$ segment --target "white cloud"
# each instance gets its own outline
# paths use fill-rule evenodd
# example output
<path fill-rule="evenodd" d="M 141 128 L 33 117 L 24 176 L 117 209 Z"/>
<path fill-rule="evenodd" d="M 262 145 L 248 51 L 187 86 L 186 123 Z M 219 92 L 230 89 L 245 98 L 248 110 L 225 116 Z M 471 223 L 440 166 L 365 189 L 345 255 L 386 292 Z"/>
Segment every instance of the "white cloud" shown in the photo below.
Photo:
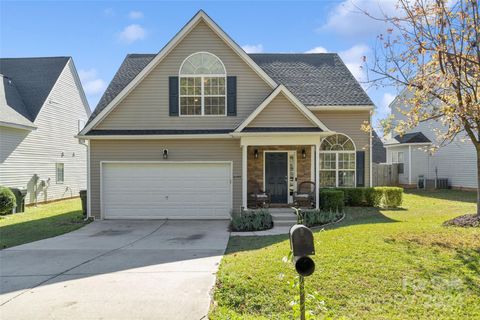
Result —
<path fill-rule="evenodd" d="M 365 71 L 362 67 L 363 63 L 363 57 L 367 55 L 370 51 L 369 47 L 363 44 L 358 44 L 344 51 L 339 52 L 340 57 L 341 57 L 345 64 L 356 79 L 361 82 L 367 80 Z"/>
<path fill-rule="evenodd" d="M 345 0 L 334 8 L 330 13 L 327 22 L 316 30 L 320 32 L 326 31 L 333 32 L 340 35 L 349 37 L 370 36 L 385 32 L 386 26 L 384 22 L 375 20 L 367 16 L 363 11 L 365 11 L 375 17 L 382 17 L 384 14 L 391 15 L 395 14 L 397 10 L 396 7 L 397 0 Z"/>
<path fill-rule="evenodd" d="M 146 36 L 146 30 L 141 26 L 137 24 L 132 24 L 126 27 L 120 32 L 119 37 L 122 42 L 129 44 L 135 42 L 135 41 L 144 39 Z"/>
<path fill-rule="evenodd" d="M 142 19 L 144 16 L 143 12 L 139 11 L 131 11 L 128 16 L 129 18 L 134 20 L 138 19 Z"/>
<path fill-rule="evenodd" d="M 326 48 L 319 46 L 317 47 L 316 47 L 305 52 L 306 53 L 326 53 L 329 51 Z"/>
<path fill-rule="evenodd" d="M 381 101 L 381 105 L 380 108 L 382 108 L 378 110 L 380 114 L 384 115 L 388 115 L 390 112 L 389 106 L 391 102 L 395 99 L 396 96 L 393 94 L 387 92 L 385 93 L 384 93 Z"/>
<path fill-rule="evenodd" d="M 261 44 L 254 45 L 250 45 L 246 44 L 248 45 L 243 45 L 242 48 L 245 52 L 250 53 L 262 53 L 263 51 L 263 45 Z"/>
<path fill-rule="evenodd" d="M 78 71 L 79 75 L 82 85 L 87 96 L 97 95 L 102 93 L 106 88 L 106 82 L 102 79 L 98 77 L 97 69 L 92 68 L 87 70 L 81 69 Z"/>

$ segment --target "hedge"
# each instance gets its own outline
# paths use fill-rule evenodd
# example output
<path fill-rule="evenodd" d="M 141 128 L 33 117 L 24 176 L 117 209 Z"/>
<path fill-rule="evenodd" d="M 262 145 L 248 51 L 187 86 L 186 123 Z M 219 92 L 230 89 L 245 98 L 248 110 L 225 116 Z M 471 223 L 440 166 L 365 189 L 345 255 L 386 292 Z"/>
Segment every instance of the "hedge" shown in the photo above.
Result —
<path fill-rule="evenodd" d="M 394 208 L 401 206 L 403 195 L 403 188 L 397 187 L 379 187 L 365 188 L 338 188 L 322 189 L 320 193 L 327 191 L 341 191 L 344 195 L 344 202 L 346 206 L 367 206 L 371 207 Z M 320 204 L 321 206 L 322 201 L 321 199 Z"/>
<path fill-rule="evenodd" d="M 247 210 L 243 211 L 239 214 L 233 216 L 231 223 L 231 227 L 232 231 L 258 231 L 265 230 L 269 229 L 273 227 L 273 220 L 271 215 L 267 209 L 260 209 L 258 210 Z"/>
<path fill-rule="evenodd" d="M 15 196 L 12 191 L 8 188 L 0 186 L 0 215 L 2 215 L 11 214 L 16 206 L 16 200 Z"/>
<path fill-rule="evenodd" d="M 320 191 L 320 201 L 319 205 L 321 210 L 327 211 L 342 212 L 344 208 L 345 203 L 344 196 L 344 192 L 340 190 L 334 190 L 336 189 L 328 190 L 330 189 L 325 189 Z"/>

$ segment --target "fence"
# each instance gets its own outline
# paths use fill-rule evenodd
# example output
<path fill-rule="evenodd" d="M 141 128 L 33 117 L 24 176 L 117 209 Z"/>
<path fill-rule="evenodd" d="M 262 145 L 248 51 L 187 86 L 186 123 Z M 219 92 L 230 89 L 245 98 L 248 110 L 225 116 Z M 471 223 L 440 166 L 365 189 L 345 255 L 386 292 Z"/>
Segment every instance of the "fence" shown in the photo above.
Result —
<path fill-rule="evenodd" d="M 372 163 L 372 178 L 373 186 L 395 186 L 399 184 L 399 164 L 380 164 Z"/>

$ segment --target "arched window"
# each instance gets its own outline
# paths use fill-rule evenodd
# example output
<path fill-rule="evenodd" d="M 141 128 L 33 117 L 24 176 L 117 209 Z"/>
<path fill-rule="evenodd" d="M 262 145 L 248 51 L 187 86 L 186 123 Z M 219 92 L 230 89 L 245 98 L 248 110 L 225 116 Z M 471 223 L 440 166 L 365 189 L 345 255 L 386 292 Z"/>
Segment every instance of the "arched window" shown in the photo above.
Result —
<path fill-rule="evenodd" d="M 191 55 L 184 60 L 179 70 L 180 91 L 179 95 L 180 103 L 180 115 L 185 116 L 214 115 L 226 115 L 226 70 L 221 60 L 213 54 L 206 52 L 198 52 Z"/>
<path fill-rule="evenodd" d="M 355 187 L 355 181 L 356 163 L 355 154 L 356 149 L 352 140 L 344 134 L 337 134 L 324 138 L 320 146 L 320 187 Z"/>

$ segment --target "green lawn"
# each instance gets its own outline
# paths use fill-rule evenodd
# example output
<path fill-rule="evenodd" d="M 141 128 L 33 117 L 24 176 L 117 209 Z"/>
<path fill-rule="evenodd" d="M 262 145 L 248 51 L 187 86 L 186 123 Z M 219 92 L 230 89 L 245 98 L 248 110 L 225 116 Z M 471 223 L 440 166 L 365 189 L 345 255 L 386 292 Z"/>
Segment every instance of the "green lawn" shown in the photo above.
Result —
<path fill-rule="evenodd" d="M 318 291 L 320 298 L 309 302 L 306 309 L 315 312 L 316 319 L 480 319 L 480 228 L 465 229 L 441 226 L 442 222 L 458 215 L 475 212 L 475 194 L 461 191 L 415 192 L 405 194 L 403 209 L 394 210 L 380 210 L 372 208 L 348 208 L 346 219 L 339 224 L 325 230 L 315 232 L 316 255 L 314 259 L 317 266 L 316 273 L 306 279 L 307 292 Z M 214 296 L 215 302 L 210 315 L 211 319 L 292 319 L 292 309 L 290 303 L 299 292 L 290 285 L 295 277 L 292 264 L 281 261 L 289 252 L 288 236 L 272 236 L 268 237 L 231 237 L 226 254 L 221 264 Z"/>
<path fill-rule="evenodd" d="M 72 231 L 81 227 L 87 223 L 83 221 L 83 217 L 81 209 L 81 201 L 78 199 L 72 199 L 40 205 L 37 207 L 27 207 L 26 212 L 4 216 L 0 216 L 0 249 L 14 246 L 34 241 L 59 235 Z"/>

